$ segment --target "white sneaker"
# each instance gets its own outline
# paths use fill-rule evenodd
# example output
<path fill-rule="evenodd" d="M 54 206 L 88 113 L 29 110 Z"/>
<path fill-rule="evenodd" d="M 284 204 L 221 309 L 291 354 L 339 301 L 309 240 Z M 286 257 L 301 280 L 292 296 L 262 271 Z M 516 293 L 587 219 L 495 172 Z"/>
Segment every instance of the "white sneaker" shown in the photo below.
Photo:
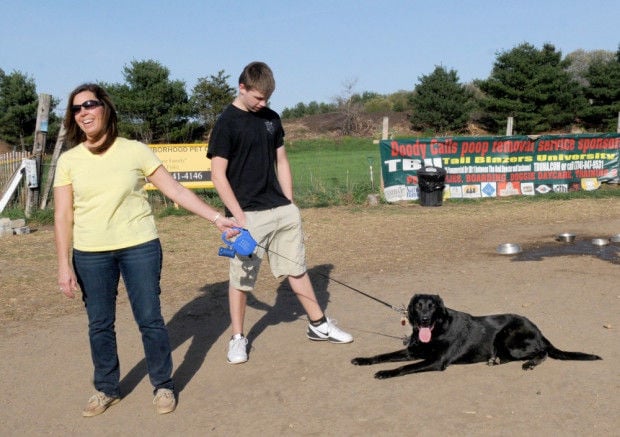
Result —
<path fill-rule="evenodd" d="M 237 338 L 232 338 L 229 343 L 227 358 L 228 362 L 232 364 L 237 364 L 246 362 L 248 359 L 246 348 L 248 341 L 244 336 L 241 336 Z"/>
<path fill-rule="evenodd" d="M 327 321 L 316 327 L 309 323 L 307 330 L 307 335 L 310 340 L 319 341 L 328 341 L 334 343 L 350 343 L 353 341 L 353 337 L 336 326 L 336 321 L 327 318 Z"/>
<path fill-rule="evenodd" d="M 158 389 L 152 403 L 155 405 L 158 414 L 166 414 L 171 412 L 175 410 L 176 406 L 176 399 L 173 391 L 169 389 L 162 388 Z"/>

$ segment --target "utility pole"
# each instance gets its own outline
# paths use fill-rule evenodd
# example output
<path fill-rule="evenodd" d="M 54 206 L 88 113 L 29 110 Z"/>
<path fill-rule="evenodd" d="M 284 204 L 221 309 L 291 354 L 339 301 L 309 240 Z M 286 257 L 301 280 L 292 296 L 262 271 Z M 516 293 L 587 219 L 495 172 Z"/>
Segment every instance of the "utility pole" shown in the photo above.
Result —
<path fill-rule="evenodd" d="M 33 148 L 33 158 L 36 163 L 36 183 L 30 182 L 28 185 L 27 198 L 25 210 L 25 215 L 28 219 L 39 202 L 40 187 L 42 161 L 42 157 L 45 146 L 48 128 L 49 113 L 51 102 L 51 95 L 47 94 L 39 94 L 36 124 Z"/>

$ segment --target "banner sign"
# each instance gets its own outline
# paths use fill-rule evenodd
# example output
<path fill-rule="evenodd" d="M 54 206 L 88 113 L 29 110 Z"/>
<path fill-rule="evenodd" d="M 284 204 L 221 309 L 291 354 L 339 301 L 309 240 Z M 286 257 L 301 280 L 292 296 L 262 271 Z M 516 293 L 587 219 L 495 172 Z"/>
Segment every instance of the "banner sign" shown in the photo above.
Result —
<path fill-rule="evenodd" d="M 156 154 L 173 177 L 176 180 L 188 188 L 214 188 L 211 178 L 211 161 L 206 156 L 207 148 L 207 144 L 155 144 L 149 146 Z M 156 189 L 152 184 L 146 183 L 145 188 L 151 190 Z"/>
<path fill-rule="evenodd" d="M 620 134 L 586 134 L 570 135 L 561 135 L 485 137 L 440 137 L 417 139 L 381 140 L 380 145 L 381 167 L 385 197 L 388 202 L 419 199 L 417 171 L 425 166 L 442 167 L 446 170 L 444 198 L 471 198 L 545 194 L 551 192 L 562 192 L 597 189 L 602 182 L 618 181 L 619 174 Z"/>

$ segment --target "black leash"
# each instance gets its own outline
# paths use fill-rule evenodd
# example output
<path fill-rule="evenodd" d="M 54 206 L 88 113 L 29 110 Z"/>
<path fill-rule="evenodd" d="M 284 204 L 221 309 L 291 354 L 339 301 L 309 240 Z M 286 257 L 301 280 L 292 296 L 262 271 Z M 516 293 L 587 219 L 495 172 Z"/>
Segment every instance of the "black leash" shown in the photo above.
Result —
<path fill-rule="evenodd" d="M 406 315 L 406 310 L 403 305 L 397 306 L 392 305 L 380 299 L 358 289 L 347 284 L 343 282 L 333 278 L 326 274 L 319 272 L 315 272 L 325 278 L 329 280 L 339 284 L 364 296 L 373 300 L 401 314 L 402 315 Z M 286 260 L 295 264 L 300 265 L 299 263 L 284 256 L 261 245 L 257 243 L 256 246 L 261 248 L 266 251 L 276 255 Z"/>

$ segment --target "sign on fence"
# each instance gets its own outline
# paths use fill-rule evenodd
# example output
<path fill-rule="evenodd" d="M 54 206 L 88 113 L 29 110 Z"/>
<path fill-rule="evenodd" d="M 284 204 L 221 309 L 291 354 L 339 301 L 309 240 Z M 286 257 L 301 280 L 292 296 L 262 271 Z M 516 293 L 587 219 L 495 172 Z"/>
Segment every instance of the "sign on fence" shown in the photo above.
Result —
<path fill-rule="evenodd" d="M 418 200 L 417 170 L 425 166 L 443 167 L 447 171 L 444 198 L 470 198 L 544 194 L 550 192 L 565 192 L 577 190 L 592 190 L 598 188 L 602 182 L 617 181 L 619 176 L 620 134 L 582 134 L 574 135 L 512 136 L 496 137 L 441 137 L 417 139 L 382 140 L 380 144 L 381 166 L 384 185 L 384 195 L 387 201 Z"/>
<path fill-rule="evenodd" d="M 156 144 L 148 146 L 153 150 L 163 163 L 166 168 L 177 181 L 188 188 L 214 188 L 211 178 L 211 161 L 206 156 L 207 144 Z M 156 189 L 154 185 L 147 183 L 145 188 L 151 190 Z"/>

